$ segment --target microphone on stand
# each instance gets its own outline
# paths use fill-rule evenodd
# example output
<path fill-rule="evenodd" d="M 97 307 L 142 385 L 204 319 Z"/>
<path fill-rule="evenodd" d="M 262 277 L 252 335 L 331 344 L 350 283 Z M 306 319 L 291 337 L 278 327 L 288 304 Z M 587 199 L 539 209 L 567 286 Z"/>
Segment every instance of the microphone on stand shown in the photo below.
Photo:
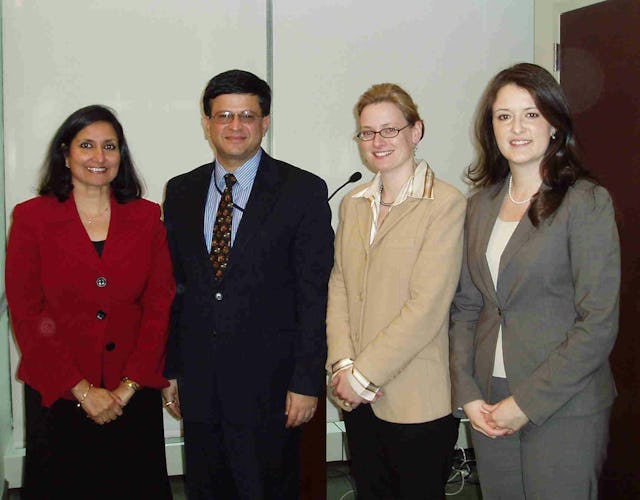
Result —
<path fill-rule="evenodd" d="M 345 183 L 344 183 L 335 190 L 329 197 L 327 201 L 330 201 L 335 194 L 347 185 L 351 183 L 356 182 L 362 178 L 362 174 L 359 172 L 354 172 Z"/>

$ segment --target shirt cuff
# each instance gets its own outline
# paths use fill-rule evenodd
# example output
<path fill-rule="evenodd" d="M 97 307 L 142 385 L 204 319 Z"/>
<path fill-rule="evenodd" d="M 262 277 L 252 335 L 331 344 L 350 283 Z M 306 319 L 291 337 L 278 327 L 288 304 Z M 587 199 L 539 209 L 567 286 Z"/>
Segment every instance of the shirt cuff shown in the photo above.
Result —
<path fill-rule="evenodd" d="M 331 365 L 332 375 L 332 377 L 337 373 L 342 370 L 353 366 L 353 360 L 349 358 L 346 358 L 339 360 Z"/>
<path fill-rule="evenodd" d="M 353 365 L 351 371 L 347 374 L 347 378 L 353 390 L 361 397 L 367 401 L 373 401 L 379 389 L 380 388 L 371 382 Z"/>

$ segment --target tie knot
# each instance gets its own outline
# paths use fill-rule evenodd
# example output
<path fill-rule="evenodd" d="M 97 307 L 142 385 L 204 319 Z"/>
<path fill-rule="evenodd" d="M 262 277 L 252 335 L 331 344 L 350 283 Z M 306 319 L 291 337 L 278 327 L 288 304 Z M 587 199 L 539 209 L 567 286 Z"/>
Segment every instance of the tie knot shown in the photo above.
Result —
<path fill-rule="evenodd" d="M 224 177 L 225 183 L 227 188 L 231 189 L 233 185 L 237 182 L 237 180 L 233 174 L 226 174 Z"/>

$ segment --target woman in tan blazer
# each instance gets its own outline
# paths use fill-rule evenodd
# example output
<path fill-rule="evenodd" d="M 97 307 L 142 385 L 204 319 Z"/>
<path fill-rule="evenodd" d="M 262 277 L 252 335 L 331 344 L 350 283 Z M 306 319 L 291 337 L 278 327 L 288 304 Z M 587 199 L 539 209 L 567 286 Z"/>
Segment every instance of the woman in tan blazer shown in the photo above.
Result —
<path fill-rule="evenodd" d="M 460 269 L 465 199 L 457 189 L 436 178 L 428 163 L 414 159 L 415 148 L 423 136 L 423 124 L 412 98 L 396 84 L 380 84 L 373 86 L 359 98 L 356 108 L 360 154 L 367 166 L 376 173 L 373 181 L 352 191 L 342 201 L 336 240 L 335 262 L 330 280 L 327 324 L 328 344 L 328 368 L 332 373 L 333 397 L 343 409 L 353 472 L 357 485 L 359 499 L 444 498 L 444 487 L 457 434 L 457 420 L 451 415 L 448 346 L 449 310 Z"/>
<path fill-rule="evenodd" d="M 499 73 L 490 83 L 480 105 L 476 123 L 479 157 L 467 174 L 479 191 L 468 201 L 463 268 L 452 311 L 451 360 L 454 406 L 462 406 L 474 429 L 472 435 L 483 494 L 485 499 L 596 499 L 598 477 L 606 453 L 609 411 L 616 393 L 608 359 L 617 334 L 620 269 L 618 237 L 611 200 L 606 190 L 593 181 L 578 158 L 568 106 L 560 86 L 546 70 L 533 64 L 518 64 Z"/>

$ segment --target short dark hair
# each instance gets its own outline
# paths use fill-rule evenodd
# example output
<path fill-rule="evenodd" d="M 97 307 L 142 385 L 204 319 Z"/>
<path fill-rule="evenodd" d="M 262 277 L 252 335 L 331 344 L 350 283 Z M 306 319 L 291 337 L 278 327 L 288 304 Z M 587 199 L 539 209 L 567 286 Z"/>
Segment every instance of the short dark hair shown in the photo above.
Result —
<path fill-rule="evenodd" d="M 143 191 L 142 184 L 136 171 L 122 127 L 112 110 L 102 105 L 89 105 L 74 112 L 63 122 L 56 132 L 51 142 L 42 167 L 41 179 L 38 190 L 40 195 L 55 195 L 60 202 L 68 199 L 73 189 L 72 179 L 70 171 L 66 166 L 65 155 L 68 151 L 71 143 L 77 134 L 86 127 L 97 122 L 106 122 L 112 125 L 117 135 L 120 158 L 120 163 L 117 175 L 111 183 L 111 191 L 118 202 L 125 203 L 141 197 Z"/>
<path fill-rule="evenodd" d="M 271 90 L 267 82 L 261 79 L 252 73 L 242 70 L 234 69 L 219 74 L 213 77 L 208 83 L 204 91 L 202 101 L 203 109 L 204 113 L 207 117 L 211 117 L 211 101 L 217 97 L 224 94 L 248 94 L 257 96 L 261 110 L 262 116 L 269 116 L 271 104 Z"/>
<path fill-rule="evenodd" d="M 594 180 L 582 162 L 576 141 L 569 106 L 564 92 L 554 77 L 545 69 L 537 65 L 529 63 L 519 63 L 501 71 L 490 81 L 481 99 L 476 113 L 475 132 L 477 158 L 467 171 L 467 177 L 473 186 L 480 188 L 504 182 L 509 174 L 509 164 L 499 151 L 493 129 L 493 105 L 500 89 L 509 84 L 513 84 L 528 91 L 545 119 L 556 130 L 541 161 L 540 172 L 545 189 L 540 189 L 532 199 L 528 214 L 534 226 L 555 212 L 564 198 L 568 188 L 581 178 L 587 178 Z"/>

